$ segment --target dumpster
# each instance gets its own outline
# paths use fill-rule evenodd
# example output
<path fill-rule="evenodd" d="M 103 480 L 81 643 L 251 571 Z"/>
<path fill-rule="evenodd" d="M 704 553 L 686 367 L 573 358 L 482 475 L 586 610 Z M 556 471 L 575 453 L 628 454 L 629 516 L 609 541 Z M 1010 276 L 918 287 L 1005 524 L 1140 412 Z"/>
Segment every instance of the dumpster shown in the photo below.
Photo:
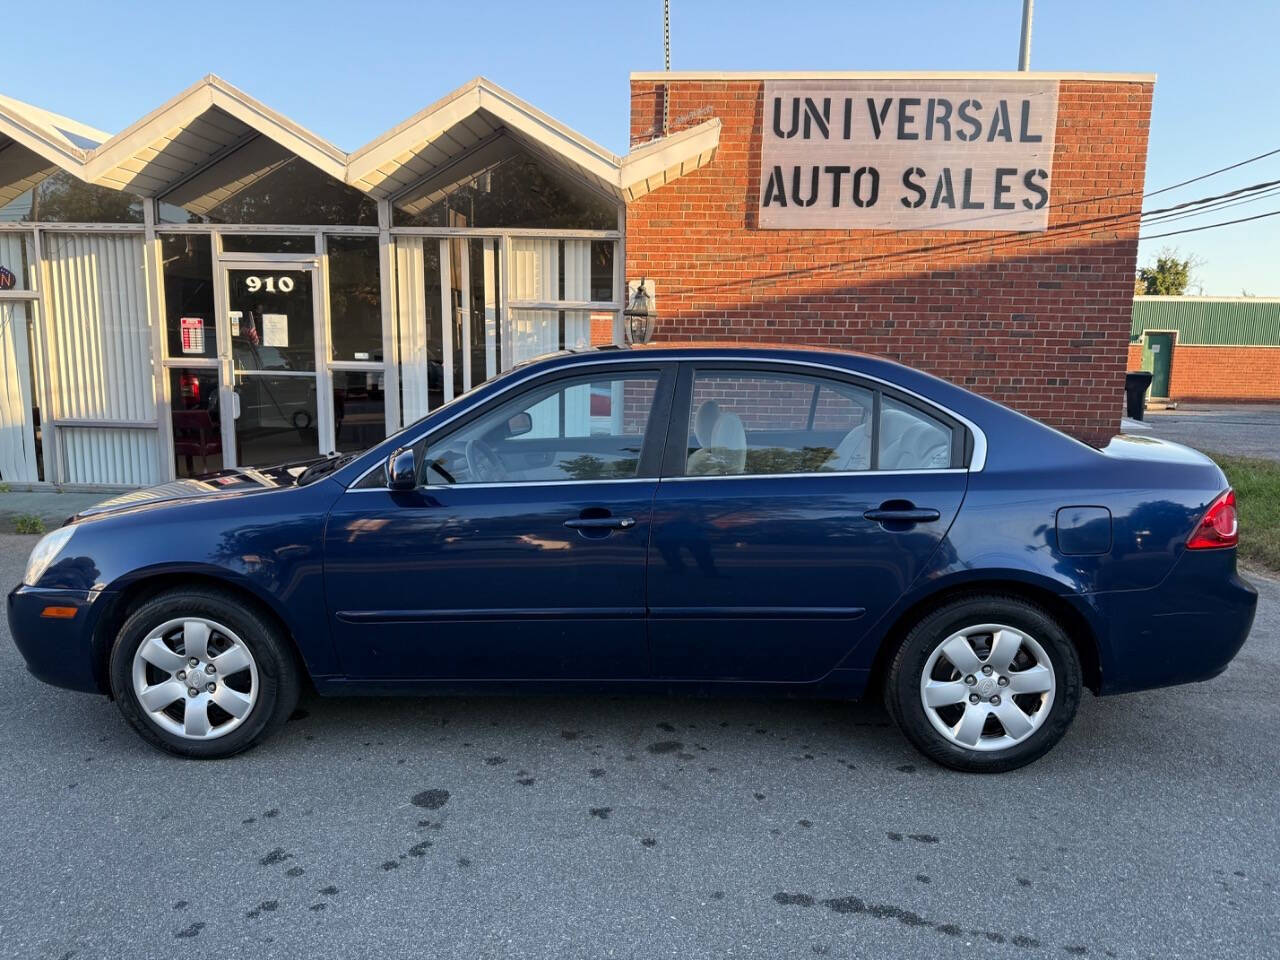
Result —
<path fill-rule="evenodd" d="M 1146 394 L 1152 381 L 1153 373 L 1149 371 L 1132 371 L 1126 373 L 1125 383 L 1126 405 L 1126 413 L 1128 417 L 1140 421 L 1144 419 L 1145 402 Z"/>

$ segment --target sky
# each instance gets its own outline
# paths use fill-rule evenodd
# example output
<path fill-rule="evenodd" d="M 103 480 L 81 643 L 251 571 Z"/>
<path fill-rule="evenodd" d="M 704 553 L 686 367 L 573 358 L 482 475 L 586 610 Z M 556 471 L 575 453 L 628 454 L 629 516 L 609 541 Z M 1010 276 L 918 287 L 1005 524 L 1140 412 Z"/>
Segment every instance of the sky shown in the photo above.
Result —
<path fill-rule="evenodd" d="M 145 3 L 50 0 L 39 17 L 21 17 L 20 42 L 7 42 L 0 64 L 0 92 L 114 133 L 209 73 L 215 73 L 346 150 L 353 150 L 477 75 L 486 76 L 616 153 L 627 152 L 630 71 L 662 69 L 662 0 L 619 0 L 464 3 L 292 0 Z M 1184 0 L 1038 0 L 1035 5 L 1031 59 L 1032 70 L 1156 72 L 1146 189 L 1152 191 L 1280 147 L 1280 1 L 1230 0 L 1209 4 Z M 738 0 L 670 0 L 673 70 L 1003 70 L 1017 66 L 1022 0 L 889 3 Z M 1198 261 L 1191 293 L 1280 296 L 1280 221 L 1277 217 L 1141 243 L 1138 262 L 1149 263 L 1166 245 Z M 1146 200 L 1148 209 L 1222 193 L 1280 177 L 1280 154 Z M 1149 233 L 1186 228 L 1280 209 L 1280 195 L 1149 228 Z"/>

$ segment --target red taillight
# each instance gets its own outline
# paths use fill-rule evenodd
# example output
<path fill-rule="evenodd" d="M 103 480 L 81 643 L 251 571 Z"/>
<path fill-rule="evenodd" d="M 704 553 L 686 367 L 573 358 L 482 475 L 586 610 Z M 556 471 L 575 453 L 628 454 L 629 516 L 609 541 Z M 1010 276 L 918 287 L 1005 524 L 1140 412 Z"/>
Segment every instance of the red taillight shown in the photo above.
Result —
<path fill-rule="evenodd" d="M 1188 549 L 1204 549 L 1234 547 L 1238 542 L 1238 529 L 1234 490 L 1228 489 L 1212 503 L 1187 541 Z"/>

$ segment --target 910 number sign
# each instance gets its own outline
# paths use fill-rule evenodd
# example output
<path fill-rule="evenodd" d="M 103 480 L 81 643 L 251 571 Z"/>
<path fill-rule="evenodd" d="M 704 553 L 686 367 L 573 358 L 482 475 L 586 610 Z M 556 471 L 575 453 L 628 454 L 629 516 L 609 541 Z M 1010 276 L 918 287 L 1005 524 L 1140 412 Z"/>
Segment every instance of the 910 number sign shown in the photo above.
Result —
<path fill-rule="evenodd" d="M 295 282 L 293 278 L 287 275 L 277 276 L 266 276 L 250 275 L 245 278 L 245 284 L 248 292 L 255 293 L 262 291 L 269 293 L 291 293 L 295 288 Z"/>

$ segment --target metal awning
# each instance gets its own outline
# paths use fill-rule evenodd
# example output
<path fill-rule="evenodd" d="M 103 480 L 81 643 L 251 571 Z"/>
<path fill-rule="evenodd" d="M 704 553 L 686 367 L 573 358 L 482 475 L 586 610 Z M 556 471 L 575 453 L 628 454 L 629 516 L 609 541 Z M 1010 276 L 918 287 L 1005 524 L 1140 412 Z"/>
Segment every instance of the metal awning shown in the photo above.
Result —
<path fill-rule="evenodd" d="M 0 96 L 0 205 L 10 202 L 60 168 L 78 175 L 91 149 L 95 148 L 109 138 L 109 134 L 65 117 L 5 96 Z"/>
<path fill-rule="evenodd" d="M 194 212 L 205 212 L 295 156 L 378 200 L 412 192 L 414 206 L 484 169 L 517 146 L 598 192 L 628 202 L 711 161 L 719 144 L 720 120 L 714 119 L 640 147 L 624 158 L 612 153 L 486 79 L 479 77 L 352 153 L 347 153 L 211 74 L 114 136 L 8 98 L 0 97 L 0 202 L 11 200 L 59 167 L 90 183 L 182 205 Z"/>

